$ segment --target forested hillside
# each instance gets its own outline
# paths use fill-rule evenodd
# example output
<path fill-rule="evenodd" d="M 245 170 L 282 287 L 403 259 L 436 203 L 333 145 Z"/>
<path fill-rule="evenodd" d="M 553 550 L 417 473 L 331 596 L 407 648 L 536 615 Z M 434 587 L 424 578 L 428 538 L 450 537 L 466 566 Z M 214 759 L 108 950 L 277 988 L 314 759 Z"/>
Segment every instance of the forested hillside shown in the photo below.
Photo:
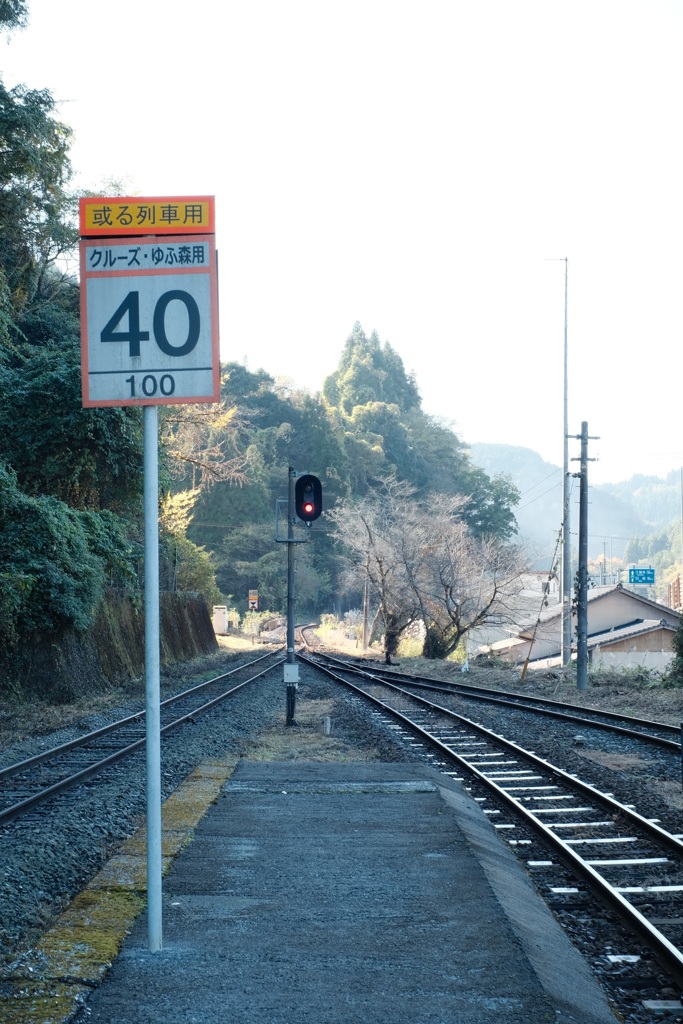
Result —
<path fill-rule="evenodd" d="M 552 553 L 560 526 L 562 507 L 562 468 L 544 461 L 538 453 L 529 449 L 505 444 L 474 444 L 470 450 L 473 461 L 490 474 L 507 473 L 521 494 L 516 514 L 520 533 L 547 562 Z M 616 560 L 623 557 L 629 538 L 650 530 L 645 514 L 645 502 L 640 500 L 637 487 L 628 483 L 617 485 L 596 485 L 591 482 L 589 466 L 589 527 L 588 550 L 589 558 L 597 559 L 604 554 L 604 545 Z M 578 525 L 579 482 L 573 476 L 570 510 L 574 522 L 573 533 Z M 659 508 L 657 514 L 662 515 L 665 509 Z M 578 536 L 574 545 L 578 551 Z"/>
<path fill-rule="evenodd" d="M 492 479 L 472 464 L 458 436 L 422 412 L 418 391 L 397 353 L 374 333 L 368 337 L 357 323 L 342 350 L 338 369 L 324 382 L 320 396 L 277 382 L 263 370 L 252 372 L 235 362 L 224 367 L 222 391 L 224 408 L 234 411 L 223 432 L 213 436 L 242 453 L 241 478 L 216 482 L 197 491 L 189 537 L 214 553 L 218 584 L 223 593 L 233 595 L 239 608 L 244 609 L 248 589 L 258 589 L 262 607 L 284 609 L 286 601 L 286 550 L 274 542 L 274 500 L 287 498 L 287 466 L 321 477 L 325 509 L 331 510 L 340 498 L 369 496 L 391 477 L 410 486 L 415 503 L 423 503 L 428 518 L 431 493 L 467 496 L 460 515 L 475 536 L 494 535 L 505 540 L 515 533 L 514 508 L 518 493 L 505 478 Z M 298 548 L 298 610 L 302 616 L 313 615 L 360 599 L 357 591 L 344 592 L 345 552 L 333 538 L 324 517 L 311 533 L 310 543 Z M 190 483 L 189 471 L 182 485 Z M 202 479 L 194 473 L 195 485 Z"/>
<path fill-rule="evenodd" d="M 669 601 L 668 587 L 681 572 L 681 477 L 679 471 L 671 471 L 665 478 L 637 475 L 618 484 L 591 484 L 589 468 L 588 555 L 590 562 L 589 571 L 599 580 L 603 571 L 619 573 L 622 581 L 627 582 L 627 571 L 630 566 L 648 566 L 656 569 L 656 585 L 649 590 L 649 596 L 664 603 Z M 520 492 L 520 500 L 516 513 L 520 534 L 538 557 L 538 566 L 549 565 L 559 529 L 562 501 L 562 468 L 545 462 L 536 452 L 523 448 L 501 444 L 478 444 L 471 447 L 472 460 L 489 474 L 507 473 Z M 574 523 L 578 525 L 578 484 L 574 489 L 572 508 Z M 578 549 L 576 529 L 572 528 L 575 537 L 573 557 L 576 563 Z"/>

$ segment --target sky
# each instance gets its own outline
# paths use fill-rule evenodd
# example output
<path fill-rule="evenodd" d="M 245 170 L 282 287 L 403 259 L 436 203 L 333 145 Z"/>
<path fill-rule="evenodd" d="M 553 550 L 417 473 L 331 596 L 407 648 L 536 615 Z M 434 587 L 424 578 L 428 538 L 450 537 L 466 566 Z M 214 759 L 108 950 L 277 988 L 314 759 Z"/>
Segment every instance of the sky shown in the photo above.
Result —
<path fill-rule="evenodd" d="M 531 448 L 556 465 L 562 465 L 565 323 L 566 308 L 569 435 L 588 422 L 591 483 L 618 482 L 638 472 L 660 476 L 682 465 L 681 284 L 683 277 L 683 148 L 680 137 L 683 84 L 683 0 L 347 0 L 343 5 L 319 0 L 193 0 L 120 0 L 108 6 L 88 0 L 29 0 L 30 27 L 0 40 L 0 70 L 5 84 L 49 89 L 59 103 L 57 116 L 73 130 L 72 160 L 75 190 L 101 190 L 110 195 L 171 196 L 215 195 L 222 359 L 238 361 L 317 392 L 334 368 L 355 322 L 393 346 L 417 381 L 424 411 L 448 423 L 465 443 L 501 443 Z M 569 458 L 579 455 L 579 442 L 571 437 Z"/>

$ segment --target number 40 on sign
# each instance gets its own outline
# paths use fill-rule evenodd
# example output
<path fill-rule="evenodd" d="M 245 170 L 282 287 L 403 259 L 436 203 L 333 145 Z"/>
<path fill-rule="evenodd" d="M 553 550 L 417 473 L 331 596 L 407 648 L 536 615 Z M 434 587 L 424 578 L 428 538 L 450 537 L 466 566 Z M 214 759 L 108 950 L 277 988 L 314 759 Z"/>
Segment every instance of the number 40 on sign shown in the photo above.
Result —
<path fill-rule="evenodd" d="M 81 240 L 81 298 L 83 406 L 104 406 L 218 401 L 219 395 L 219 370 L 216 268 L 214 235 L 86 239 Z"/>

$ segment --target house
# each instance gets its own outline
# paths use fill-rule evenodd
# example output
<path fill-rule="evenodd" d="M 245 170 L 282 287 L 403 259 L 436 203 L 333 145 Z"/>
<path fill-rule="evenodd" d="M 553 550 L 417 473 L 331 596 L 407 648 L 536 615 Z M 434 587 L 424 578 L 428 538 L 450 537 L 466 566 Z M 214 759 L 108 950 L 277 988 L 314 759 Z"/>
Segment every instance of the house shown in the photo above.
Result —
<path fill-rule="evenodd" d="M 540 608 L 556 610 L 560 599 L 558 580 L 553 575 L 550 579 L 547 571 L 523 573 L 506 592 L 499 594 L 495 612 L 487 617 L 486 622 L 472 630 L 469 636 L 470 649 L 489 647 L 498 641 L 507 640 L 516 635 L 521 623 L 535 620 Z"/>
<path fill-rule="evenodd" d="M 589 591 L 587 605 L 589 662 L 592 666 L 617 667 L 641 665 L 657 669 L 665 669 L 672 657 L 672 638 L 681 620 L 681 614 L 619 584 L 615 586 L 597 587 Z M 543 610 L 535 621 L 519 629 L 514 637 L 492 643 L 486 651 L 514 664 L 522 664 L 529 657 L 531 662 L 558 663 L 560 656 L 562 610 L 558 605 Z M 576 613 L 572 617 L 572 636 L 576 636 Z"/>

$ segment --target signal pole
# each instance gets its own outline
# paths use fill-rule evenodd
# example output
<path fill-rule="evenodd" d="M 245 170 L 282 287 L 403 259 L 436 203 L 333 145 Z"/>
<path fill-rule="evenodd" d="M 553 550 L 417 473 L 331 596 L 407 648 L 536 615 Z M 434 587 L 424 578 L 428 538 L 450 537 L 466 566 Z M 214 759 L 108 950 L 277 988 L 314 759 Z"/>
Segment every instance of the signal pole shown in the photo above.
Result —
<path fill-rule="evenodd" d="M 286 661 L 284 667 L 284 681 L 286 685 L 286 726 L 295 725 L 295 702 L 299 679 L 299 668 L 295 655 L 295 593 L 294 544 L 306 542 L 306 538 L 298 539 L 294 538 L 294 528 L 298 517 L 308 528 L 322 514 L 322 487 L 319 479 L 311 474 L 305 474 L 297 479 L 296 470 L 290 466 L 288 470 L 287 529 L 287 538 L 279 536 L 280 508 L 286 501 L 279 499 L 276 502 L 275 542 L 288 544 L 287 594 Z"/>
<path fill-rule="evenodd" d="M 295 706 L 296 692 L 299 680 L 299 670 L 294 651 L 295 631 L 294 613 L 295 603 L 294 542 L 295 500 L 295 489 L 296 471 L 290 466 L 288 472 L 288 534 L 287 538 L 288 564 L 287 617 L 287 648 L 286 663 L 284 667 L 284 679 L 286 686 L 286 726 L 295 725 Z"/>

